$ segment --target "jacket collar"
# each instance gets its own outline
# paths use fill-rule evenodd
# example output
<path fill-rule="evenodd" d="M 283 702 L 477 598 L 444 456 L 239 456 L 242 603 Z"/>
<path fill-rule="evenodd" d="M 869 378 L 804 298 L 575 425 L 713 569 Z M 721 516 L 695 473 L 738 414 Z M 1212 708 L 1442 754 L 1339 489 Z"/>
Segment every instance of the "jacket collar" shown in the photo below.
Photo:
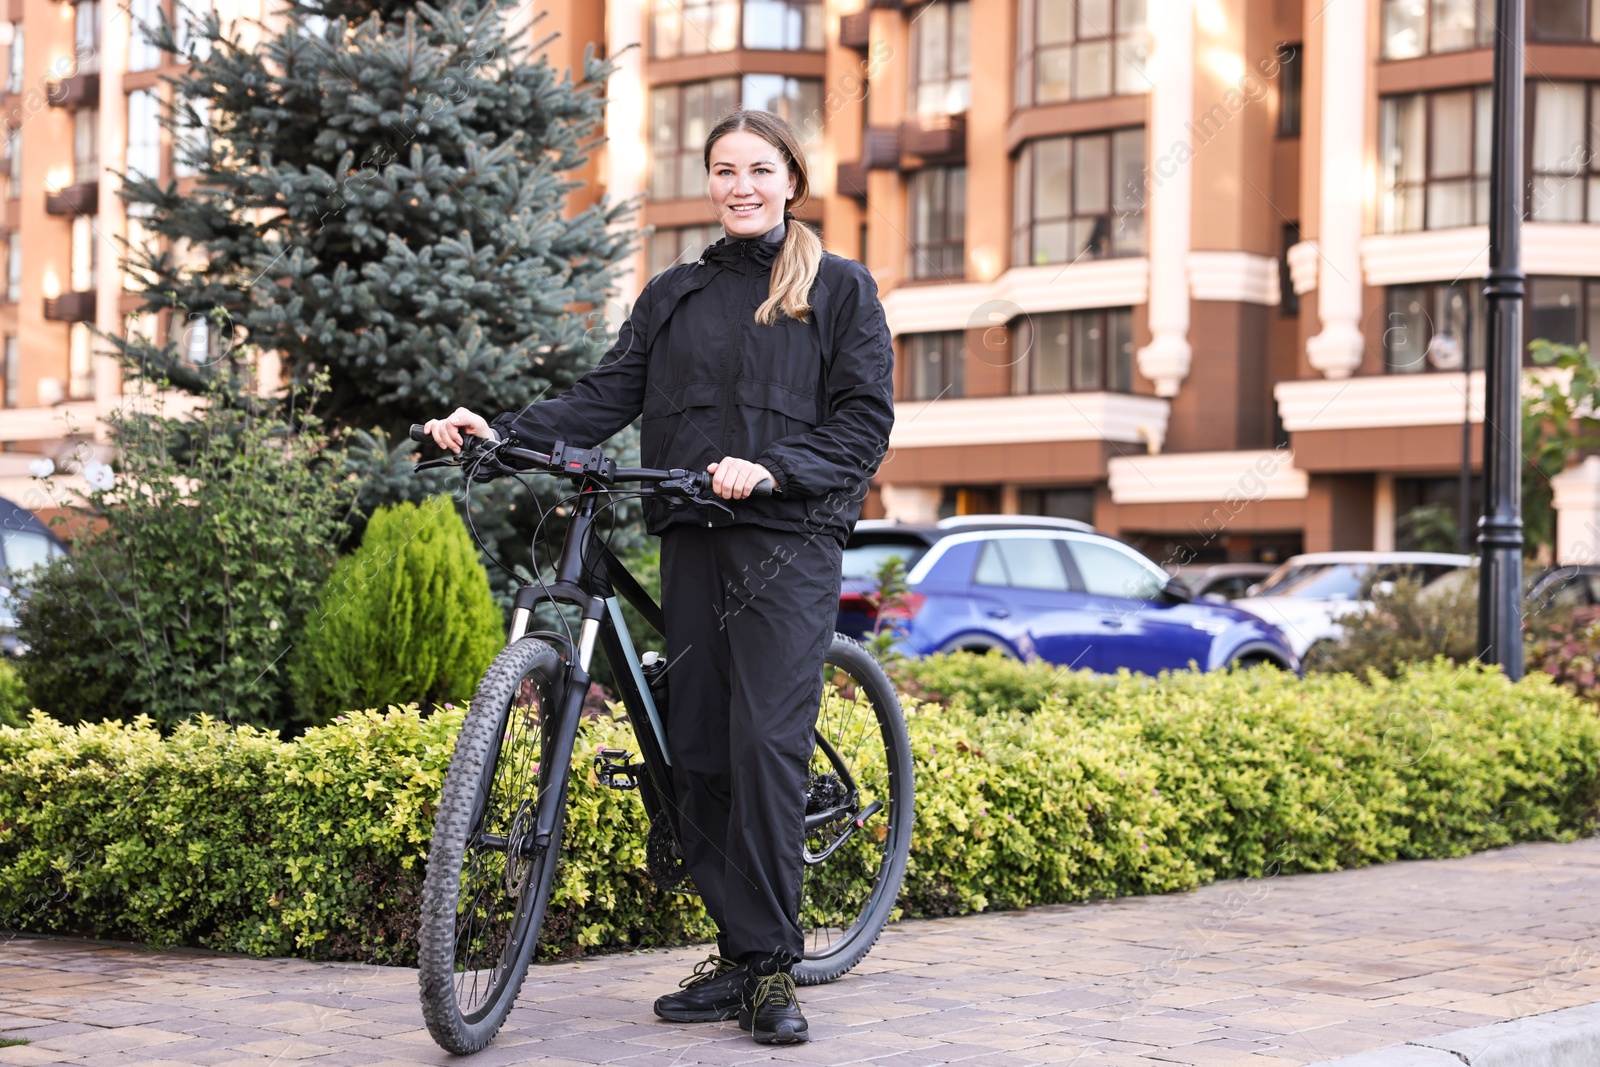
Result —
<path fill-rule="evenodd" d="M 700 258 L 700 263 L 711 263 L 738 269 L 744 265 L 753 263 L 758 268 L 770 267 L 782 245 L 786 232 L 785 224 L 781 221 L 776 227 L 757 237 L 745 238 L 724 237 L 707 248 Z"/>

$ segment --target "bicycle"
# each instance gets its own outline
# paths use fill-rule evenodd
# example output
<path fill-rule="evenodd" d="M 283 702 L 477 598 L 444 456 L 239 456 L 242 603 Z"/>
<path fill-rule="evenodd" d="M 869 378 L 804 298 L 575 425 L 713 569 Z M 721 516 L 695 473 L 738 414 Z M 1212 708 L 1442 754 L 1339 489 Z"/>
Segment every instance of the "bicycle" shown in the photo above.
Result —
<path fill-rule="evenodd" d="M 525 582 L 515 595 L 507 645 L 487 669 L 470 703 L 442 786 L 424 880 L 419 935 L 420 988 L 424 1019 L 435 1042 L 451 1053 L 466 1054 L 485 1048 L 501 1027 L 524 983 L 556 880 L 570 776 L 594 648 L 603 648 L 639 753 L 603 749 L 593 757 L 598 779 L 613 788 L 637 792 L 649 822 L 646 865 L 653 882 L 665 891 L 681 886 L 686 876 L 673 815 L 677 807 L 666 748 L 666 662 L 652 652 L 639 656 L 620 606 L 625 599 L 656 632 L 665 631 L 661 609 L 596 534 L 596 507 L 618 494 L 616 483 L 642 483 L 626 495 L 668 495 L 730 511 L 711 491 L 709 473 L 621 467 L 600 451 L 556 444 L 551 454 L 469 437 L 459 456 L 418 462 L 416 471 L 454 464 L 464 469 L 468 486 L 497 476 L 544 472 L 568 480 L 579 488 L 552 581 Z M 839 978 L 863 960 L 892 914 L 910 851 L 914 790 L 909 743 L 895 689 L 876 661 L 859 643 L 836 633 L 826 658 L 805 815 L 801 923 L 807 933 L 805 954 L 793 971 L 799 984 L 818 984 Z M 581 609 L 579 633 L 529 629 L 538 607 L 548 603 Z M 413 425 L 412 439 L 425 440 L 421 426 Z"/>

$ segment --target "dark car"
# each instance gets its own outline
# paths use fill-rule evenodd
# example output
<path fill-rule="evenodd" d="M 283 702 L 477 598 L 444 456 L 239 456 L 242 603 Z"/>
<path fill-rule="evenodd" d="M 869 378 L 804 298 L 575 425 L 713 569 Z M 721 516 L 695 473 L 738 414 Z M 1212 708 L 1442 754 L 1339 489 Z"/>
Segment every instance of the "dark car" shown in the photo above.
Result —
<path fill-rule="evenodd" d="M 871 632 L 877 617 L 871 571 L 888 556 L 905 553 L 908 593 L 886 624 L 895 628 L 898 650 L 914 655 L 961 650 L 996 650 L 1019 659 L 1040 658 L 1063 666 L 1109 672 L 1124 668 L 1146 674 L 1196 665 L 1203 670 L 1264 661 L 1297 672 L 1301 662 L 1276 627 L 1228 605 L 1193 602 L 1187 587 L 1131 548 L 1082 525 L 1009 523 L 998 520 L 923 527 L 876 523 L 858 529 L 846 549 L 845 588 L 841 591 L 840 631 L 859 637 Z"/>
<path fill-rule="evenodd" d="M 1224 563 L 1220 564 L 1178 566 L 1174 573 L 1183 579 L 1192 591 L 1195 599 L 1223 602 L 1248 597 L 1250 589 L 1272 573 L 1276 565 L 1269 563 Z"/>
<path fill-rule="evenodd" d="M 1600 604 L 1600 564 L 1574 564 L 1550 568 L 1535 576 L 1528 583 L 1528 592 L 1526 596 L 1525 612 L 1530 615 L 1544 611 L 1588 607 Z"/>

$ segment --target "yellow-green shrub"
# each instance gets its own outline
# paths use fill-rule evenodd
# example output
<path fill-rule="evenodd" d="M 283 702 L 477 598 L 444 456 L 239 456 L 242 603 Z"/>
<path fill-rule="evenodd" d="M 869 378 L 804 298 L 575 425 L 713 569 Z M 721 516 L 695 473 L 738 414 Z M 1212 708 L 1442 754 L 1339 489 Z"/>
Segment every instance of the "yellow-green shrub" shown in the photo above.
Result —
<path fill-rule="evenodd" d="M 502 644 L 502 617 L 493 600 L 486 573 L 466 529 L 447 496 L 435 496 L 418 506 L 407 502 L 378 509 L 370 519 L 358 550 L 338 562 L 322 589 L 289 665 L 299 702 L 319 713 L 319 721 L 353 708 L 466 699 Z"/>
<path fill-rule="evenodd" d="M 1208 881 L 1461 853 L 1523 839 L 1564 839 L 1593 829 L 1600 800 L 1600 722 L 1584 704 L 1538 675 L 1513 686 L 1495 671 L 1456 668 L 1441 661 L 1390 680 L 1327 675 L 1302 680 L 1270 670 L 1107 680 L 1068 675 L 1032 714 L 921 703 L 907 715 L 919 790 L 913 852 L 901 903 L 908 917 L 1193 888 Z M 290 742 L 206 720 L 183 726 L 164 740 L 149 723 L 63 726 L 39 715 L 23 730 L 0 728 L 0 927 L 127 937 L 243 951 L 407 963 L 414 958 L 414 916 L 435 798 L 461 711 L 357 713 Z M 643 874 L 644 820 L 636 797 L 599 786 L 589 762 L 597 746 L 628 747 L 627 725 L 604 717 L 586 723 L 577 751 L 564 865 L 551 910 L 551 953 L 702 939 L 710 930 L 697 898 L 655 892 Z"/>

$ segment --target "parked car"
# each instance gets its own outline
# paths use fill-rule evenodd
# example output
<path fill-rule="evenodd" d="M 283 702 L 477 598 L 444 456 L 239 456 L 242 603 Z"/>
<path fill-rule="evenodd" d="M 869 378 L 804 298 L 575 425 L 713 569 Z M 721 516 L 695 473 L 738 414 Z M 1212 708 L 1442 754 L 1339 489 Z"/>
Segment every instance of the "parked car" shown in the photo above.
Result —
<path fill-rule="evenodd" d="M 1219 564 L 1177 566 L 1173 572 L 1189 586 L 1196 600 L 1223 602 L 1235 600 L 1248 595 L 1250 589 L 1276 569 L 1273 563 L 1226 563 Z"/>
<path fill-rule="evenodd" d="M 1203 670 L 1265 662 L 1299 672 L 1300 660 L 1282 634 L 1257 617 L 1227 605 L 1193 602 L 1187 586 L 1129 547 L 1078 523 L 1006 523 L 1014 516 L 923 526 L 881 523 L 861 523 L 847 545 L 838 629 L 859 638 L 870 632 L 878 618 L 871 573 L 888 555 L 900 555 L 909 566 L 903 609 L 884 619 L 898 634 L 895 648 L 909 655 L 996 649 L 1008 656 L 1106 672 L 1124 668 L 1147 674 L 1197 665 Z"/>
<path fill-rule="evenodd" d="M 19 642 L 16 632 L 17 624 L 16 605 L 19 594 L 19 579 L 29 570 L 67 553 L 65 545 L 45 524 L 30 512 L 6 498 L 0 497 L 0 651 L 14 655 L 27 651 Z"/>
<path fill-rule="evenodd" d="M 1579 564 L 1552 567 L 1534 575 L 1529 579 L 1525 610 L 1528 615 L 1553 609 L 1591 607 L 1600 604 L 1600 564 Z"/>
<path fill-rule="evenodd" d="M 1290 558 L 1263 580 L 1249 596 L 1232 603 L 1281 629 L 1300 658 L 1319 640 L 1338 641 L 1344 632 L 1336 619 L 1370 608 L 1370 602 L 1360 598 L 1370 584 L 1413 575 L 1425 587 L 1472 564 L 1472 557 L 1455 553 L 1350 551 L 1301 554 Z"/>

